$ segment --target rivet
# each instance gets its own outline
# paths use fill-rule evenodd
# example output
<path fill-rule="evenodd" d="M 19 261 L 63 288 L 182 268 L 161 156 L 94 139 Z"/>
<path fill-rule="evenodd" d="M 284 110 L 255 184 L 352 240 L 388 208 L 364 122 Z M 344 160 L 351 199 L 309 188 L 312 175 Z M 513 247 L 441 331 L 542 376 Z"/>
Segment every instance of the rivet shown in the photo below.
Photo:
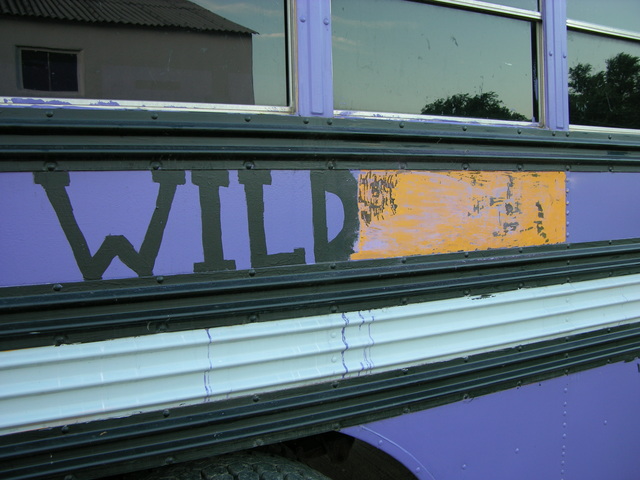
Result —
<path fill-rule="evenodd" d="M 468 295 L 470 294 L 470 290 L 467 289 L 466 288 L 463 292 L 464 295 Z"/>
<path fill-rule="evenodd" d="M 332 125 L 333 123 L 333 119 L 328 119 L 327 122 L 328 125 Z"/>
<path fill-rule="evenodd" d="M 610 139 L 612 139 L 612 135 L 608 135 L 608 139 L 612 140 Z"/>
<path fill-rule="evenodd" d="M 170 416 L 170 411 L 168 409 L 164 409 L 166 410 L 163 410 L 163 415 L 165 418 Z"/>
<path fill-rule="evenodd" d="M 156 277 L 156 279 L 157 283 L 162 284 L 164 282 L 164 278 L 163 276 L 160 276 Z"/>
<path fill-rule="evenodd" d="M 339 384 L 339 382 L 338 381 L 334 381 L 332 384 L 333 389 L 334 388 L 338 388 Z"/>
<path fill-rule="evenodd" d="M 518 164 L 517 166 L 517 170 L 522 171 L 524 168 L 525 167 L 521 164 Z"/>
<path fill-rule="evenodd" d="M 400 122 L 399 124 L 399 128 L 403 128 L 405 127 L 405 123 L 404 122 Z"/>
<path fill-rule="evenodd" d="M 258 319 L 258 315 L 256 314 L 253 314 L 249 315 L 249 322 L 251 323 L 255 323 Z"/>
<path fill-rule="evenodd" d="M 550 132 L 552 133 L 552 136 L 556 136 L 557 134 L 557 132 L 555 131 Z"/>
<path fill-rule="evenodd" d="M 250 269 L 248 273 L 250 277 L 251 276 L 252 277 L 256 275 L 256 271 L 254 269 Z"/>
<path fill-rule="evenodd" d="M 327 164 L 327 167 L 329 170 L 333 170 L 335 167 L 335 163 L 333 161 L 329 161 Z"/>
<path fill-rule="evenodd" d="M 176 460 L 172 457 L 170 456 L 165 459 L 165 465 L 170 465 L 174 463 L 175 461 Z"/>
<path fill-rule="evenodd" d="M 244 119 L 246 123 L 251 122 L 252 118 L 251 116 L 245 116 Z"/>
<path fill-rule="evenodd" d="M 522 129 L 520 128 L 518 128 L 517 131 L 518 134 L 521 134 L 522 133 Z"/>
<path fill-rule="evenodd" d="M 463 126 L 462 129 L 463 131 L 467 131 L 468 127 L 467 126 Z"/>
<path fill-rule="evenodd" d="M 468 170 L 469 168 L 469 164 L 466 163 L 462 165 L 462 167 L 464 170 Z"/>
<path fill-rule="evenodd" d="M 56 284 L 53 286 L 53 290 L 57 292 L 61 291 L 63 288 L 64 287 L 60 284 Z"/>
<path fill-rule="evenodd" d="M 613 172 L 614 169 L 613 166 L 609 166 L 608 168 L 609 172 Z"/>
<path fill-rule="evenodd" d="M 553 52 L 551 51 L 549 51 L 549 56 L 553 56 Z"/>
<path fill-rule="evenodd" d="M 152 162 L 150 166 L 151 166 L 152 170 L 158 170 L 162 167 L 161 166 L 160 162 L 156 161 Z"/>
<path fill-rule="evenodd" d="M 566 132 L 565 136 L 566 134 L 566 137 L 568 137 L 570 136 L 570 132 Z"/>
<path fill-rule="evenodd" d="M 154 120 L 158 119 L 158 113 L 152 113 L 151 116 L 152 119 Z"/>
<path fill-rule="evenodd" d="M 259 402 L 260 400 L 260 396 L 256 394 L 252 398 L 253 402 Z"/>
<path fill-rule="evenodd" d="M 332 356 L 331 361 L 332 363 L 336 363 L 337 361 L 337 356 Z"/>
<path fill-rule="evenodd" d="M 407 375 L 409 373 L 409 369 L 407 368 L 403 368 L 401 371 L 401 372 L 403 375 Z M 639 367 L 640 369 L 640 364 Z"/>
<path fill-rule="evenodd" d="M 244 166 L 246 170 L 251 170 L 255 168 L 255 164 L 253 162 L 249 161 L 248 161 L 244 163 Z"/>
<path fill-rule="evenodd" d="M 403 409 L 403 413 L 405 414 L 409 414 L 410 413 L 410 409 L 408 407 L 404 407 Z"/>
<path fill-rule="evenodd" d="M 54 341 L 56 346 L 60 346 L 66 343 L 67 338 L 63 335 L 59 335 L 55 337 Z"/>
<path fill-rule="evenodd" d="M 304 118 L 303 121 L 304 124 L 309 124 L 310 120 L 308 118 Z"/>
<path fill-rule="evenodd" d="M 300 22 L 305 23 L 306 21 L 306 17 L 302 16 L 301 18 L 300 16 Z"/>
<path fill-rule="evenodd" d="M 53 117 L 54 114 L 53 111 L 48 111 L 44 114 L 49 118 Z"/>
<path fill-rule="evenodd" d="M 409 300 L 405 297 L 404 296 L 401 300 L 401 304 L 403 305 L 407 305 L 408 301 Z"/>
<path fill-rule="evenodd" d="M 330 266 L 331 269 L 336 269 L 337 267 L 338 266 L 334 263 L 333 262 Z"/>
<path fill-rule="evenodd" d="M 470 254 L 468 253 L 470 252 L 465 252 L 464 255 L 465 258 L 468 258 Z"/>
<path fill-rule="evenodd" d="M 401 263 L 404 264 L 408 263 L 407 262 L 407 258 L 406 257 L 402 257 L 401 259 Z"/>
<path fill-rule="evenodd" d="M 329 25 L 329 23 L 330 23 L 328 18 L 324 18 L 323 21 L 324 25 Z"/>
<path fill-rule="evenodd" d="M 263 446 L 264 445 L 264 441 L 261 439 L 256 439 L 254 442 L 254 446 L 257 447 Z"/>
<path fill-rule="evenodd" d="M 63 425 L 61 429 L 62 433 L 66 434 L 67 433 L 69 432 L 69 426 L 67 425 Z"/>
<path fill-rule="evenodd" d="M 338 310 L 337 306 L 333 305 L 330 309 L 331 313 L 336 313 Z"/>
<path fill-rule="evenodd" d="M 45 169 L 48 171 L 55 171 L 57 167 L 57 163 L 55 162 L 47 162 L 45 165 Z"/>

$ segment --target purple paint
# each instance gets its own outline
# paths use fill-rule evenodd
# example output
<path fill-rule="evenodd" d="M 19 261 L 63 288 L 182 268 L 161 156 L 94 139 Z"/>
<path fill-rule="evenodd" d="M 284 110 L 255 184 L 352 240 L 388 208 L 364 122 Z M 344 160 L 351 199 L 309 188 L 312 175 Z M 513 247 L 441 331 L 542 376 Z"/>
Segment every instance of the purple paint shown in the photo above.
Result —
<path fill-rule="evenodd" d="M 637 402 L 640 397 L 640 366 L 637 360 L 629 363 L 618 363 L 551 380 L 348 429 L 343 432 L 368 442 L 398 459 L 420 479 L 500 479 L 529 478 L 534 479 L 563 478 L 567 480 L 614 478 L 635 479 L 640 468 L 640 458 L 637 454 L 637 434 L 640 424 Z"/>
<path fill-rule="evenodd" d="M 10 286 L 52 283 L 83 282 L 82 274 L 59 219 L 43 186 L 35 182 L 34 173 L 0 174 L 0 217 L 3 223 L 0 232 L 0 286 Z M 95 172 L 69 172 L 69 184 L 65 189 L 72 209 L 69 213 L 83 236 L 91 255 L 95 255 L 108 236 L 124 236 L 139 253 L 157 206 L 159 187 L 150 171 L 99 171 Z M 271 183 L 263 186 L 264 216 L 263 220 L 267 254 L 288 253 L 301 248 L 305 251 L 304 263 L 315 264 L 311 177 L 309 170 L 273 170 L 271 174 Z M 153 275 L 193 274 L 195 265 L 204 261 L 200 192 L 187 171 L 184 184 L 177 186 L 163 232 L 157 256 L 153 260 Z M 234 260 L 237 271 L 252 268 L 245 185 L 239 184 L 237 171 L 229 171 L 229 187 L 219 187 L 220 203 L 221 240 L 224 259 Z M 327 228 L 330 241 L 343 229 L 344 209 L 340 198 L 328 192 L 325 199 Z M 138 274 L 115 256 L 102 275 L 103 279 L 135 278 Z"/>
<path fill-rule="evenodd" d="M 0 286 L 24 285 L 53 282 L 67 282 L 82 281 L 82 277 L 78 269 L 68 242 L 63 233 L 54 211 L 50 204 L 44 191 L 40 186 L 34 184 L 33 173 L 3 173 L 0 177 L 0 218 L 2 223 L 0 229 Z"/>
<path fill-rule="evenodd" d="M 272 183 L 264 186 L 264 200 L 265 204 L 264 223 L 268 254 L 292 252 L 297 248 L 304 248 L 306 263 L 311 264 L 315 262 L 312 214 L 311 186 L 309 171 L 271 171 Z"/>
<path fill-rule="evenodd" d="M 545 85 L 545 126 L 552 130 L 569 130 L 568 83 L 566 11 L 566 0 L 541 1 L 542 13 L 544 71 L 543 72 Z"/>
<path fill-rule="evenodd" d="M 640 203 L 640 173 L 569 172 L 567 176 L 568 195 L 567 216 L 567 238 L 569 242 L 578 242 L 601 241 L 640 237 L 640 211 L 638 207 Z"/>
<path fill-rule="evenodd" d="M 331 23 L 330 0 L 297 0 L 298 54 L 298 114 L 302 116 L 318 116 L 331 117 L 333 113 L 333 90 L 331 44 Z"/>

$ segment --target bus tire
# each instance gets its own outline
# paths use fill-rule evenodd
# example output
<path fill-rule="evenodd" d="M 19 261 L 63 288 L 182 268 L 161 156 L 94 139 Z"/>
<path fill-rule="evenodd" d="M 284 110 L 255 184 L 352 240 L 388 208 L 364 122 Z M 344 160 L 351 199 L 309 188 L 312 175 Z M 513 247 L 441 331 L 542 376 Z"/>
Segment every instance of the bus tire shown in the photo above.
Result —
<path fill-rule="evenodd" d="M 152 470 L 143 475 L 133 473 L 128 479 L 145 480 L 330 480 L 329 478 L 301 463 L 277 456 L 259 452 L 241 452 L 232 453 Z"/>

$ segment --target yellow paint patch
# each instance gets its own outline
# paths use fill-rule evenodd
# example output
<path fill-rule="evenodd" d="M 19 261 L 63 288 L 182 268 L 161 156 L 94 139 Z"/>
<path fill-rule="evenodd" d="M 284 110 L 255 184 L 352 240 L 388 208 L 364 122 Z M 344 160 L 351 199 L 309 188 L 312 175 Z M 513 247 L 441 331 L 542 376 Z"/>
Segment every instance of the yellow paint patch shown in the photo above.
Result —
<path fill-rule="evenodd" d="M 561 172 L 452 172 L 362 171 L 359 176 L 359 188 L 360 238 L 352 259 L 368 259 L 529 246 L 560 243 L 566 241 L 565 186 L 565 174 Z"/>

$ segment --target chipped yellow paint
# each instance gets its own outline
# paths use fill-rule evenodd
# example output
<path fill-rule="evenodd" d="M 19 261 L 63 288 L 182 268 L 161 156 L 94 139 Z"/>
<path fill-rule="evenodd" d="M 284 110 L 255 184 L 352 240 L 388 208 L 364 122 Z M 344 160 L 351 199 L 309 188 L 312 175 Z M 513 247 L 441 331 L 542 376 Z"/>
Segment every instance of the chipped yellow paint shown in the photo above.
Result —
<path fill-rule="evenodd" d="M 566 241 L 566 215 L 565 174 L 561 172 L 484 172 L 364 171 L 359 174 L 358 202 L 360 217 L 360 237 L 351 259 L 368 259 L 542 245 L 560 243 Z"/>

